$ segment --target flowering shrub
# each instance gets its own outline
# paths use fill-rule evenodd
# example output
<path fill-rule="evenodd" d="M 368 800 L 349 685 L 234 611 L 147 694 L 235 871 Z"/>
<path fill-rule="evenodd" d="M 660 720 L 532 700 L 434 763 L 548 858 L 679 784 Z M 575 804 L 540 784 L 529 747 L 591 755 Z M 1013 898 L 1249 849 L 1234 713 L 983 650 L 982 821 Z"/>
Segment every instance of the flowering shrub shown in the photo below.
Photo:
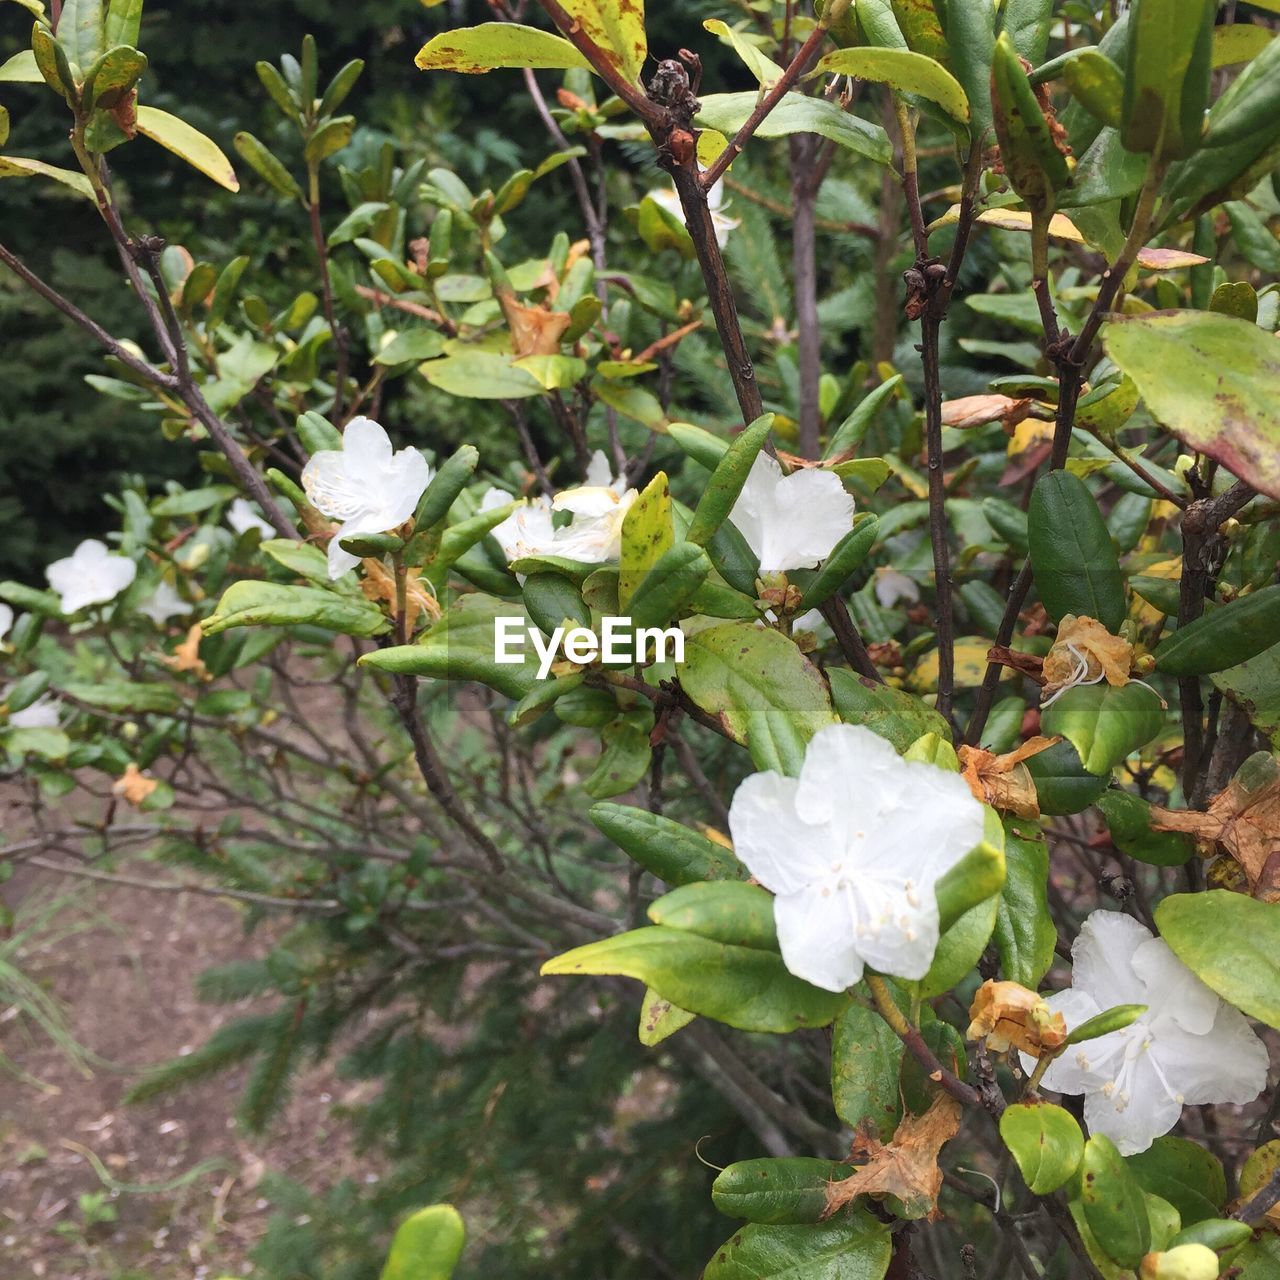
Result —
<path fill-rule="evenodd" d="M 114 176 L 149 139 L 230 192 L 241 180 L 217 143 L 148 102 L 139 3 L 69 1 L 48 15 L 37 1 L 30 47 L 0 66 L 0 79 L 70 125 L 68 168 L 3 154 L 0 169 L 91 200 L 151 334 L 147 350 L 114 337 L 0 243 L 0 263 L 105 351 L 101 391 L 154 410 L 166 440 L 200 447 L 207 485 L 111 495 L 121 529 L 47 568 L 48 588 L 2 583 L 4 767 L 29 788 L 32 829 L 5 841 L 5 861 L 109 881 L 129 856 L 169 865 L 152 889 L 218 893 L 273 921 L 270 953 L 205 975 L 210 999 L 276 998 L 136 1085 L 137 1098 L 249 1061 L 243 1122 L 267 1124 L 300 1057 L 346 1043 L 345 1071 L 380 1083 L 356 1123 L 395 1163 L 376 1195 L 275 1188 L 288 1211 L 263 1243 L 264 1275 L 372 1276 L 392 1219 L 427 1200 L 459 1200 L 474 1238 L 444 1204 L 407 1219 L 385 1275 L 666 1275 L 850 1277 L 1004 1274 L 1268 1279 L 1280 1268 L 1280 1151 L 1268 1057 L 1280 1019 L 1280 635 L 1277 309 L 1274 170 L 1280 151 L 1280 40 L 1243 12 L 1219 27 L 1208 0 L 1081 2 L 756 4 L 732 16 L 679 14 L 705 51 L 653 56 L 637 0 L 542 0 L 430 38 L 416 58 L 426 75 L 493 72 L 530 96 L 548 136 L 541 160 L 482 189 L 372 143 L 342 109 L 362 70 L 352 62 L 323 83 L 315 42 L 257 72 L 283 126 L 234 138 L 239 160 L 308 238 L 317 286 L 272 309 L 262 262 L 213 262 L 149 233 Z M 534 184 L 571 193 L 571 231 L 520 221 Z M 564 645 L 547 664 L 506 660 L 497 641 L 509 622 Z M 413 394 L 436 416 L 396 440 L 376 420 L 390 398 Z M 741 1224 L 718 1249 L 694 1154 L 707 1133 L 713 1207 Z M 621 659 L 600 641 L 616 627 L 674 642 Z M 701 83 L 712 52 L 741 91 Z"/>

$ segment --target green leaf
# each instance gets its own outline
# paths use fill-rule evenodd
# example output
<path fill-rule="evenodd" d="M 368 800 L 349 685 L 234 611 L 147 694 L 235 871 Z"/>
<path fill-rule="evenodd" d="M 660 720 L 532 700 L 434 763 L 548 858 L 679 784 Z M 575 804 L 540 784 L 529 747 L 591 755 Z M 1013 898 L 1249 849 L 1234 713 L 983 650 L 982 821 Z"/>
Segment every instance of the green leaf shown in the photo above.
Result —
<path fill-rule="evenodd" d="M 239 191 L 239 182 L 227 157 L 215 143 L 201 132 L 172 114 L 153 107 L 140 105 L 137 109 L 136 125 L 138 132 L 170 150 L 219 185 L 232 192 Z"/>
<path fill-rule="evenodd" d="M 773 896 L 761 887 L 734 880 L 700 882 L 679 887 L 651 904 L 647 913 L 653 924 L 689 932 L 724 943 L 775 951 L 778 947 L 773 911 Z"/>
<path fill-rule="evenodd" d="M 201 623 L 205 635 L 213 635 L 234 627 L 249 626 L 283 626 L 308 624 L 351 635 L 370 636 L 386 629 L 388 624 L 381 610 L 366 600 L 339 595 L 330 590 L 246 580 L 234 583 L 223 593 L 213 614 Z"/>
<path fill-rule="evenodd" d="M 483 74 L 498 68 L 571 69 L 590 69 L 590 65 L 569 40 L 549 32 L 515 23 L 493 22 L 438 34 L 422 46 L 415 58 L 415 64 L 422 70 L 442 70 L 473 74 Z"/>
<path fill-rule="evenodd" d="M 734 439 L 719 460 L 710 479 L 704 487 L 686 536 L 690 542 L 705 547 L 729 515 L 767 438 L 775 416 L 770 412 L 755 420 Z"/>
<path fill-rule="evenodd" d="M 350 142 L 355 126 L 355 118 L 349 115 L 329 119 L 319 126 L 306 143 L 304 154 L 305 159 L 309 165 L 315 165 L 342 149 Z"/>
<path fill-rule="evenodd" d="M 1081 1166 L 1081 1197 L 1084 1216 L 1095 1239 L 1104 1252 L 1120 1266 L 1135 1269 L 1150 1247 L 1152 1234 L 1142 1189 L 1111 1140 L 1102 1134 L 1093 1134 L 1085 1145 Z"/>
<path fill-rule="evenodd" d="M 711 562 L 702 548 L 691 543 L 679 543 L 663 554 L 637 586 L 626 607 L 636 628 L 663 627 L 691 611 L 691 604 L 713 569 Z"/>
<path fill-rule="evenodd" d="M 828 675 L 835 709 L 842 722 L 863 725 L 886 739 L 902 754 L 922 735 L 932 732 L 949 739 L 951 729 L 937 710 L 921 699 L 904 691 L 872 680 L 846 668 L 829 668 Z"/>
<path fill-rule="evenodd" d="M 601 729 L 601 754 L 592 772 L 583 782 L 583 790 L 592 798 L 603 799 L 629 791 L 641 782 L 650 769 L 652 752 L 650 742 L 653 721 L 650 713 L 646 710 L 619 716 Z"/>
<path fill-rule="evenodd" d="M 1255 657 L 1273 646 L 1280 631 L 1280 585 L 1274 584 L 1238 598 L 1183 626 L 1160 643 L 1154 651 L 1157 667 L 1161 672 L 1177 676 L 1202 676 L 1225 670 Z"/>
<path fill-rule="evenodd" d="M 137 46 L 139 39 L 143 0 L 109 0 L 104 25 L 104 46 L 109 49 L 119 45 Z"/>
<path fill-rule="evenodd" d="M 57 39 L 81 79 L 103 51 L 103 14 L 101 0 L 64 0 L 57 26 Z"/>
<path fill-rule="evenodd" d="M 49 178 L 70 188 L 79 195 L 91 200 L 95 199 L 92 186 L 83 173 L 62 169 L 39 160 L 9 155 L 0 156 L 0 179 L 35 176 Z"/>
<path fill-rule="evenodd" d="M 1122 138 L 1126 150 L 1175 158 L 1189 154 L 1199 145 L 1205 109 L 1208 103 L 1213 21 L 1217 6 L 1214 0 L 1136 0 L 1130 19 L 1124 82 Z"/>
<path fill-rule="evenodd" d="M 1071 1028 L 1063 1044 L 1064 1048 L 1099 1038 L 1130 1026 L 1146 1012 L 1149 1006 L 1142 1004 L 1123 1004 L 1111 1007 Z"/>
<path fill-rule="evenodd" d="M 1182 1138 L 1167 1136 L 1157 1138 L 1149 1149 L 1125 1160 L 1142 1189 L 1167 1201 L 1177 1209 L 1184 1227 L 1219 1216 L 1227 1199 L 1227 1183 L 1222 1163 L 1200 1144 Z"/>
<path fill-rule="evenodd" d="M 783 75 L 783 69 L 763 52 L 759 44 L 755 43 L 744 34 L 718 19 L 705 19 L 702 26 L 735 52 L 750 72 L 765 89 L 772 88 Z"/>
<path fill-rule="evenodd" d="M 1081 479 L 1065 471 L 1052 471 L 1040 478 L 1033 491 L 1028 514 L 1028 541 L 1035 583 L 1046 610 L 1056 622 L 1067 614 L 1093 617 L 1116 634 L 1126 615 L 1125 592 L 1116 553 L 1098 505 Z"/>
<path fill-rule="evenodd" d="M 235 135 L 233 142 L 236 151 L 272 189 L 282 196 L 304 201 L 304 195 L 299 185 L 281 162 L 251 133 L 242 130 Z"/>
<path fill-rule="evenodd" d="M 928 973 L 920 980 L 919 993 L 927 1000 L 954 988 L 977 964 L 992 937 L 998 913 L 999 895 L 994 894 L 964 913 L 941 937 Z"/>
<path fill-rule="evenodd" d="M 432 528 L 445 519 L 454 503 L 474 474 L 479 460 L 479 451 L 473 445 L 462 445 L 443 463 L 426 488 L 415 512 L 414 532 Z"/>
<path fill-rule="evenodd" d="M 731 737 L 745 744 L 750 715 L 761 703 L 778 709 L 795 727 L 805 740 L 834 720 L 828 692 L 820 674 L 790 639 L 773 630 L 761 629 L 748 622 L 735 622 L 706 629 L 688 637 L 679 675 L 683 689 L 700 708 L 719 719 Z"/>
<path fill-rule="evenodd" d="M 380 1280 L 449 1280 L 461 1256 L 465 1242 L 465 1226 L 460 1214 L 452 1206 L 441 1204 L 419 1210 L 410 1216 L 397 1230 L 385 1265 Z"/>
<path fill-rule="evenodd" d="M 1261 654 L 1237 666 L 1212 675 L 1212 682 L 1246 712 L 1251 722 L 1268 737 L 1273 747 L 1280 746 L 1280 645 L 1274 645 Z"/>
<path fill-rule="evenodd" d="M 176 712 L 183 703 L 178 692 L 170 686 L 119 681 L 106 681 L 101 683 L 73 682 L 62 684 L 59 690 L 64 696 L 93 708 L 119 713 L 149 713 L 170 714 Z"/>
<path fill-rule="evenodd" d="M 1280 141 L 1280 42 L 1272 41 L 1236 78 L 1210 110 L 1201 148 L 1189 159 L 1173 167 L 1167 183 L 1173 207 L 1171 216 L 1181 219 L 1208 210 L 1221 201 L 1245 195 L 1276 163 L 1275 149 Z"/>
<path fill-rule="evenodd" d="M 679 1007 L 747 1031 L 786 1033 L 801 1027 L 827 1026 L 845 1005 L 847 997 L 818 989 L 790 975 L 777 953 L 756 948 L 728 945 L 688 932 L 656 926 L 625 933 L 577 948 L 544 963 L 542 975 L 593 974 L 626 976 L 640 980 Z"/>
<path fill-rule="evenodd" d="M 1070 742 L 1063 741 L 1025 761 L 1036 788 L 1038 800 L 1042 813 L 1052 816 L 1081 812 L 1095 802 L 1107 787 L 1107 780 L 1085 771 L 1075 748 Z"/>
<path fill-rule="evenodd" d="M 881 409 L 897 392 L 903 381 L 902 375 L 896 374 L 884 381 L 862 398 L 831 437 L 824 457 L 828 459 L 836 458 L 857 448 Z"/>
<path fill-rule="evenodd" d="M 992 90 L 993 60 L 995 52 L 994 9 L 986 4 L 949 3 L 946 7 L 945 18 L 946 44 L 950 54 L 950 63 L 967 96 L 972 114 L 970 132 L 974 145 L 981 147 L 993 126 Z"/>
<path fill-rule="evenodd" d="M 1185 864 L 1195 851 L 1194 841 L 1184 833 L 1152 831 L 1150 824 L 1150 804 L 1132 793 L 1112 789 L 1099 796 L 1097 804 L 1107 822 L 1112 841 L 1119 850 L 1138 861 L 1157 866 L 1175 866 Z"/>
<path fill-rule="evenodd" d="M 44 82 L 33 51 L 28 49 L 17 52 L 0 65 L 0 83 L 23 83 L 38 84 Z"/>
<path fill-rule="evenodd" d="M 1107 354 L 1135 381 L 1153 417 L 1191 447 L 1217 460 L 1239 477 L 1270 497 L 1280 497 L 1280 348 L 1272 335 L 1245 321 L 1216 313 L 1196 311 L 1160 311 L 1111 321 L 1103 335 Z"/>
<path fill-rule="evenodd" d="M 835 103 L 790 91 L 766 118 L 757 131 L 757 136 L 764 138 L 781 137 L 796 133 L 815 133 L 880 164 L 889 164 L 892 159 L 892 146 L 882 128 L 843 111 Z M 701 100 L 701 109 L 695 123 L 701 128 L 714 129 L 729 136 L 733 135 L 750 116 L 757 102 L 757 93 L 746 92 L 705 95 Z"/>
<path fill-rule="evenodd" d="M 1063 69 L 1063 78 L 1072 95 L 1094 118 L 1107 127 L 1118 128 L 1120 124 L 1124 87 L 1122 70 L 1104 54 L 1098 50 L 1078 50 L 1078 55 L 1067 62 Z"/>
<path fill-rule="evenodd" d="M 715 880 L 746 880 L 750 874 L 729 849 L 674 821 L 638 808 L 608 803 L 592 805 L 587 815 L 598 829 L 648 871 L 672 886 Z"/>
<path fill-rule="evenodd" d="M 529 617 L 546 635 L 551 636 L 558 627 L 565 622 L 589 629 L 591 625 L 591 611 L 585 604 L 579 591 L 568 578 L 552 573 L 534 573 L 527 577 L 522 588 L 522 598 Z"/>
<path fill-rule="evenodd" d="M 999 1125 L 1001 1136 L 1016 1162 L 1029 1189 L 1036 1195 L 1047 1195 L 1064 1185 L 1080 1165 L 1084 1152 L 1084 1139 L 1079 1125 L 1071 1115 L 1061 1107 L 1040 1101 L 1010 1104 L 1001 1115 Z"/>
<path fill-rule="evenodd" d="M 711 1188 L 712 1203 L 724 1215 L 754 1223 L 777 1225 L 798 1225 L 819 1222 L 826 1213 L 828 1185 L 851 1176 L 853 1169 L 847 1164 L 810 1157 L 749 1159 L 731 1164 L 719 1173 Z"/>
<path fill-rule="evenodd" d="M 1004 823 L 1006 872 L 994 932 L 994 939 L 1004 978 L 1035 990 L 1053 962 L 1057 935 L 1047 898 L 1049 856 L 1044 836 L 1036 824 L 1007 816 Z"/>
<path fill-rule="evenodd" d="M 953 75 L 932 58 L 906 49 L 863 47 L 837 50 L 827 54 L 816 64 L 813 74 L 850 75 L 866 80 L 887 84 L 899 92 L 917 94 L 939 105 L 956 120 L 966 124 L 970 117 L 969 103 L 963 88 Z"/>
<path fill-rule="evenodd" d="M 887 1228 L 861 1211 L 842 1215 L 817 1225 L 771 1225 L 751 1223 L 734 1234 L 716 1253 L 703 1272 L 701 1280 L 883 1280 L 892 1257 L 892 1241 Z"/>
<path fill-rule="evenodd" d="M 1006 0 L 1003 18 L 1003 31 L 1008 34 L 1017 52 L 1035 67 L 1043 61 L 1047 49 L 1054 8 L 1054 0 Z"/>
<path fill-rule="evenodd" d="M 831 1085 L 833 1105 L 841 1121 L 855 1132 L 870 1125 L 885 1142 L 892 1136 L 902 1115 L 899 1081 L 904 1051 L 902 1042 L 879 1014 L 859 1003 L 851 1003 L 835 1020 L 831 1050 Z"/>
<path fill-rule="evenodd" d="M 530 373 L 544 389 L 551 390 L 573 387 L 586 375 L 586 361 L 575 356 L 557 355 L 532 355 L 519 358 L 513 363 L 513 367 Z"/>
<path fill-rule="evenodd" d="M 1165 725 L 1165 714 L 1159 696 L 1142 683 L 1134 681 L 1119 687 L 1106 684 L 1084 685 L 1066 690 L 1052 705 L 1044 708 L 1041 719 L 1042 731 L 1047 735 L 1060 735 L 1074 746 L 1086 771 L 1104 778 L 1131 753 L 1153 739 Z"/>
<path fill-rule="evenodd" d="M 624 608 L 649 572 L 674 544 L 674 536 L 669 482 L 665 472 L 659 471 L 637 497 L 623 517 L 620 542 L 619 585 L 619 605 Z"/>
<path fill-rule="evenodd" d="M 420 371 L 430 384 L 451 395 L 467 398 L 496 400 L 528 397 L 543 394 L 543 387 L 531 374 L 514 366 L 514 356 L 475 349 L 466 349 L 439 359 L 428 360 L 420 366 Z"/>
<path fill-rule="evenodd" d="M 1156 908 L 1155 918 L 1160 933 L 1179 959 L 1222 998 L 1271 1027 L 1280 1028 L 1280 911 L 1275 904 L 1258 901 L 1226 890 L 1212 890 L 1204 893 L 1175 895 L 1165 898 Z"/>
<path fill-rule="evenodd" d="M 495 626 L 497 618 L 516 618 L 523 627 L 528 622 L 520 605 L 479 594 L 461 596 L 441 618 L 426 631 L 415 644 L 385 648 L 363 655 L 359 664 L 398 674 L 426 676 L 438 679 L 479 681 L 512 698 L 521 698 L 531 690 L 536 672 L 536 664 L 529 660 L 516 663 L 497 663 L 496 658 Z"/>
<path fill-rule="evenodd" d="M 877 517 L 866 511 L 855 515 L 851 530 L 841 538 L 803 592 L 800 610 L 805 611 L 819 607 L 844 586 L 853 573 L 859 569 L 877 540 L 879 527 Z"/>
<path fill-rule="evenodd" d="M 939 878 L 935 887 L 940 929 L 944 935 L 967 914 L 981 906 L 996 903 L 1007 878 L 1006 833 L 999 815 L 989 806 L 983 806 L 984 831 L 982 840 Z"/>
<path fill-rule="evenodd" d="M 696 1015 L 681 1009 L 664 999 L 651 989 L 646 989 L 642 1004 L 638 1035 L 641 1044 L 650 1047 L 657 1045 L 694 1020 Z"/>

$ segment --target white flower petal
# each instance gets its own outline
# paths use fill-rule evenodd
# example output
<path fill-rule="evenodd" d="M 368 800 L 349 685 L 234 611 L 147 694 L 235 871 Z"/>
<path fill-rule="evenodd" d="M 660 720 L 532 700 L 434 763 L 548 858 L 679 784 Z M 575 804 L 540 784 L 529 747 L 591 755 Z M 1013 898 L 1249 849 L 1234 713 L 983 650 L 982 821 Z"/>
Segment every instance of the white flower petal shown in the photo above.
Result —
<path fill-rule="evenodd" d="M 158 626 L 163 627 L 169 618 L 189 613 L 192 606 L 182 598 L 167 580 L 162 580 L 149 598 L 138 607 L 138 612 L 149 618 Z"/>
<path fill-rule="evenodd" d="M 347 551 L 340 546 L 340 539 L 346 535 L 345 526 L 334 533 L 328 545 L 328 571 L 330 579 L 335 581 L 351 570 L 357 567 L 361 561 L 359 557 Z"/>
<path fill-rule="evenodd" d="M 1154 1140 L 1175 1127 L 1181 1115 L 1182 1104 L 1164 1088 L 1149 1057 L 1138 1060 L 1111 1092 L 1095 1091 L 1085 1095 L 1084 1115 L 1091 1134 L 1102 1133 L 1113 1141 L 1122 1155 L 1132 1155 L 1147 1150 Z"/>
<path fill-rule="evenodd" d="M 1195 1035 L 1166 1023 L 1154 1038 L 1152 1052 L 1171 1089 L 1189 1104 L 1214 1103 L 1247 1103 L 1253 1101 L 1267 1085 L 1269 1056 L 1265 1045 L 1252 1029 L 1243 1015 L 1220 1001 L 1217 1015 L 1207 1034 Z"/>
<path fill-rule="evenodd" d="M 856 945 L 850 896 L 847 892 L 821 887 L 815 884 L 799 891 L 778 896 L 774 903 L 774 913 L 780 948 L 786 967 L 792 974 L 826 990 L 840 992 L 860 980 L 864 966 Z"/>
<path fill-rule="evenodd" d="M 390 464 L 393 457 L 393 446 L 385 429 L 377 422 L 361 415 L 351 420 L 343 430 L 343 442 L 342 453 L 347 470 L 354 476 L 371 484 L 376 483 L 380 475 Z"/>
<path fill-rule="evenodd" d="M 597 518 L 605 516 L 614 511 L 619 501 L 618 494 L 608 486 L 584 486 L 557 492 L 552 504 L 556 511 L 568 511 L 578 516 Z"/>
<path fill-rule="evenodd" d="M 1134 971 L 1146 986 L 1144 1001 L 1150 1007 L 1143 1020 L 1160 1029 L 1170 1018 L 1183 1029 L 1196 1035 L 1203 1035 L 1211 1030 L 1221 1004 L 1219 997 L 1178 959 L 1162 938 L 1151 938 L 1138 946 L 1133 955 L 1132 964 Z"/>
<path fill-rule="evenodd" d="M 4 637 L 12 627 L 15 617 L 13 609 L 7 604 L 0 602 L 0 638 Z"/>
<path fill-rule="evenodd" d="M 52 697 L 45 695 L 38 698 L 24 709 L 11 714 L 8 719 L 8 723 L 11 727 L 28 729 L 45 728 L 57 728 L 59 720 L 57 703 Z"/>
<path fill-rule="evenodd" d="M 1051 1063 L 1044 1077 L 1044 1087 L 1063 1094 L 1082 1094 L 1100 1086 L 1115 1075 L 1117 1058 L 1122 1057 L 1124 1045 L 1113 1035 L 1071 1047 Z M 1083 989 L 1069 988 L 1046 996 L 1046 1003 L 1053 1012 L 1062 1013 L 1068 1032 L 1102 1012 L 1096 1001 Z M 1022 1052 L 1021 1059 L 1024 1071 L 1030 1074 L 1036 1064 L 1035 1058 Z"/>
<path fill-rule="evenodd" d="M 603 450 L 597 450 L 592 453 L 585 477 L 585 486 L 590 487 L 609 488 L 614 486 L 611 466 L 608 459 Z"/>
<path fill-rule="evenodd" d="M 265 539 L 276 537 L 276 530 L 261 515 L 255 506 L 242 497 L 237 497 L 230 505 L 225 517 L 227 523 L 235 533 L 242 535 L 252 529 L 257 529 Z"/>
<path fill-rule="evenodd" d="M 46 576 L 51 586 L 59 595 L 63 614 L 72 614 L 89 605 L 109 602 L 126 589 L 136 577 L 137 569 L 135 562 L 125 556 L 110 552 L 100 540 L 91 539 L 81 542 L 71 556 L 54 562 L 46 568 Z"/>
<path fill-rule="evenodd" d="M 895 875 L 892 884 L 885 879 L 874 880 L 857 877 L 850 880 L 858 905 L 858 922 L 855 928 L 855 943 L 864 961 L 881 973 L 910 980 L 922 979 L 930 968 L 939 938 L 939 920 L 936 898 L 932 883 L 925 885 Z"/>
<path fill-rule="evenodd" d="M 805 824 L 797 814 L 795 804 L 798 782 L 772 771 L 750 775 L 737 789 L 730 806 L 729 823 L 736 855 L 760 882 L 776 894 L 797 893 L 824 874 L 839 850 L 834 834 L 827 826 Z"/>
<path fill-rule="evenodd" d="M 898 603 L 904 601 L 915 603 L 921 599 L 920 588 L 914 579 L 899 570 L 888 567 L 876 568 L 874 591 L 878 603 L 884 608 L 891 608 Z"/>
<path fill-rule="evenodd" d="M 1100 910 L 1090 913 L 1072 946 L 1073 986 L 1088 991 L 1103 1009 L 1121 1004 L 1146 1003 L 1146 987 L 1133 968 L 1133 957 L 1139 946 L 1152 938 L 1151 932 L 1133 918 L 1118 912 Z"/>
<path fill-rule="evenodd" d="M 834 472 L 805 468 L 785 477 L 778 462 L 763 451 L 756 458 L 729 517 L 758 556 L 762 572 L 777 572 L 817 565 L 850 529 L 855 504 Z"/>

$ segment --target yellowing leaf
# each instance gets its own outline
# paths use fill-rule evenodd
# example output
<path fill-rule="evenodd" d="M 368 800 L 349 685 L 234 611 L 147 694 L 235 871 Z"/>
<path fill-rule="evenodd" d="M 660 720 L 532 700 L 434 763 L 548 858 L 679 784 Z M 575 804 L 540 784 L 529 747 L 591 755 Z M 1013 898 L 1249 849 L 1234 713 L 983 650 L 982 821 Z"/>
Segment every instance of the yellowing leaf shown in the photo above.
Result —
<path fill-rule="evenodd" d="M 136 131 L 167 148 L 222 187 L 233 192 L 240 190 L 238 180 L 228 159 L 218 146 L 204 134 L 174 115 L 150 106 L 138 106 L 136 113 Z"/>
<path fill-rule="evenodd" d="M 1139 250 L 1137 258 L 1138 265 L 1153 270 L 1170 270 L 1201 265 L 1208 261 L 1206 257 L 1185 251 L 1148 246 Z M 984 210 L 975 218 L 978 223 L 1004 230 L 1030 232 L 1032 217 L 1028 210 L 1002 208 Z M 1049 238 L 1065 243 L 1086 244 L 1085 236 L 1067 215 L 1055 213 L 1049 222 Z M 929 226 L 930 231 L 959 222 L 960 206 L 955 204 Z"/>

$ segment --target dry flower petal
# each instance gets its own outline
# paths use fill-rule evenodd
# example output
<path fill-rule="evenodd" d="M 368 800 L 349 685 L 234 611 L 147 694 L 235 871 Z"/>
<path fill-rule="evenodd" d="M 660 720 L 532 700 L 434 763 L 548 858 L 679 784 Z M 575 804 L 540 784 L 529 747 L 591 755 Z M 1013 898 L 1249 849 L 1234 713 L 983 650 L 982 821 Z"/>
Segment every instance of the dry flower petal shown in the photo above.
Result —
<path fill-rule="evenodd" d="M 978 989 L 970 1010 L 972 1020 L 967 1032 L 968 1039 L 986 1039 L 988 1048 L 996 1052 L 1007 1052 L 1013 1047 L 1035 1056 L 1046 1050 L 1056 1050 L 1065 1040 L 1067 1032 L 1063 1015 L 1052 1011 L 1046 1001 L 1037 993 L 1014 982 L 988 980 Z"/>
<path fill-rule="evenodd" d="M 1096 683 L 1103 678 L 1114 687 L 1129 683 L 1134 657 L 1133 645 L 1112 634 L 1099 622 L 1091 617 L 1066 614 L 1060 621 L 1054 643 L 1044 660 L 1042 672 L 1045 680 L 1045 693 L 1050 695 L 1073 683 Z M 1081 663 L 1087 668 L 1081 672 Z"/>
<path fill-rule="evenodd" d="M 943 425 L 961 429 L 973 429 L 999 420 L 1011 428 L 1025 419 L 1030 412 L 1032 401 L 1029 397 L 1016 398 L 996 393 L 974 395 L 944 402 L 941 407 Z"/>
<path fill-rule="evenodd" d="M 143 774 L 135 762 L 129 762 L 124 773 L 112 786 L 113 794 L 122 798 L 131 805 L 140 805 L 159 787 L 159 780 Z"/>
<path fill-rule="evenodd" d="M 1013 752 L 997 755 L 978 747 L 962 746 L 957 750 L 963 776 L 976 798 L 1003 812 L 1011 812 L 1020 817 L 1035 819 L 1041 816 L 1035 784 L 1024 762 L 1059 741 L 1059 737 L 1036 736 L 1028 740 Z"/>
<path fill-rule="evenodd" d="M 1211 801 L 1205 814 L 1188 810 L 1169 810 L 1152 804 L 1149 819 L 1153 830 L 1182 832 L 1193 836 L 1210 856 L 1220 850 L 1237 862 L 1247 878 L 1250 894 L 1261 901 L 1280 902 L 1280 767 L 1269 753 L 1259 753 L 1245 762 L 1230 783 Z"/>
<path fill-rule="evenodd" d="M 363 594 L 372 601 L 386 603 L 393 615 L 398 606 L 396 586 L 394 575 L 383 562 L 370 557 L 362 561 L 365 574 L 360 583 Z M 421 583 L 419 569 L 409 569 L 406 575 L 405 600 L 408 617 L 406 627 L 410 634 L 414 631 L 420 612 L 433 621 L 439 618 L 441 613 L 439 603 L 429 589 Z"/>
<path fill-rule="evenodd" d="M 174 672 L 190 672 L 202 681 L 211 679 L 204 662 L 198 655 L 199 646 L 203 633 L 200 623 L 194 623 L 187 633 L 186 639 L 177 646 L 171 656 L 165 656 L 160 660 Z"/>

